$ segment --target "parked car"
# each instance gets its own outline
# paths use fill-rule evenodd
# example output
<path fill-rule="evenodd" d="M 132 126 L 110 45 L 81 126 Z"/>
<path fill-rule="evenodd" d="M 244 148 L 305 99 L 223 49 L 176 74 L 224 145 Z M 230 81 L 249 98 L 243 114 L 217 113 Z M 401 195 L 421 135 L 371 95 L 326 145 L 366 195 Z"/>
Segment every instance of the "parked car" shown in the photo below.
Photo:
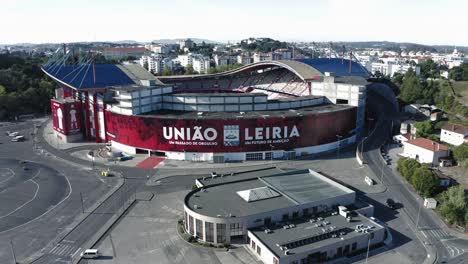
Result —
<path fill-rule="evenodd" d="M 24 136 L 16 136 L 12 138 L 11 141 L 14 142 L 20 142 L 25 140 Z"/>
<path fill-rule="evenodd" d="M 396 209 L 396 204 L 394 200 L 390 198 L 386 200 L 386 203 L 388 207 L 392 209 Z"/>
<path fill-rule="evenodd" d="M 10 132 L 9 131 L 8 136 L 13 137 L 19 136 L 19 132 Z"/>

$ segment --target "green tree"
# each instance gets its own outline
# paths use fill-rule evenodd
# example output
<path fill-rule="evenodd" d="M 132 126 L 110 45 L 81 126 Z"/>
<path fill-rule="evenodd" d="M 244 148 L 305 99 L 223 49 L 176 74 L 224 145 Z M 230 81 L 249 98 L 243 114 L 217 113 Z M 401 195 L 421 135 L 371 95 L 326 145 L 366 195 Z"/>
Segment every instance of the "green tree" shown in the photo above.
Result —
<path fill-rule="evenodd" d="M 426 79 L 427 78 L 438 78 L 440 74 L 439 75 L 439 70 L 438 66 L 433 60 L 429 59 L 419 64 L 420 68 L 420 72 L 422 77 Z"/>
<path fill-rule="evenodd" d="M 439 188 L 439 180 L 435 173 L 433 172 L 428 168 L 424 166 L 421 166 L 415 170 L 413 174 L 411 179 L 413 187 L 423 196 L 426 197 L 431 197 L 436 194 L 436 193 Z"/>
<path fill-rule="evenodd" d="M 416 160 L 407 158 L 402 158 L 398 160 L 397 165 L 398 170 L 403 177 L 410 183 L 412 183 L 412 177 L 414 173 L 417 168 L 421 167 L 421 163 L 420 165 Z"/>
<path fill-rule="evenodd" d="M 400 99 L 409 104 L 410 103 L 417 103 L 421 101 L 421 98 L 423 94 L 423 89 L 419 79 L 412 68 L 410 68 L 405 74 L 402 85 L 401 84 L 400 95 Z"/>
<path fill-rule="evenodd" d="M 6 88 L 4 86 L 0 85 L 0 96 L 6 95 L 7 93 Z"/>
<path fill-rule="evenodd" d="M 425 120 L 427 121 L 418 122 L 414 124 L 415 127 L 417 131 L 416 134 L 417 137 L 427 137 L 432 133 L 433 129 L 433 125 L 431 121 L 429 120 Z"/>
<path fill-rule="evenodd" d="M 468 145 L 464 144 L 461 145 L 453 148 L 453 156 L 455 160 L 459 163 L 464 160 L 468 159 Z"/>
<path fill-rule="evenodd" d="M 167 76 L 171 75 L 171 71 L 169 67 L 168 66 L 164 66 L 162 73 L 163 76 Z"/>
<path fill-rule="evenodd" d="M 464 187 L 460 185 L 458 186 L 450 187 L 447 191 L 443 192 L 438 196 L 438 200 L 440 204 L 438 209 L 442 216 L 447 220 L 449 224 L 465 224 L 465 218 L 467 202 Z"/>

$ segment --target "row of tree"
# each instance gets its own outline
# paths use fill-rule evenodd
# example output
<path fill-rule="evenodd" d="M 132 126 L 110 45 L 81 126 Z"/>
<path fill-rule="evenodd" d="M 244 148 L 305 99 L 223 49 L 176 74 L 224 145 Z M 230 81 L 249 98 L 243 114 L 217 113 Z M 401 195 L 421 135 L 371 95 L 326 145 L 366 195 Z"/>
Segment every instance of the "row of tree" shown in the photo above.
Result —
<path fill-rule="evenodd" d="M 432 197 L 437 194 L 440 190 L 439 185 L 439 180 L 435 173 L 425 165 L 420 164 L 419 162 L 413 159 L 400 158 L 397 163 L 397 167 L 399 172 L 413 187 L 418 193 L 425 197 Z"/>
<path fill-rule="evenodd" d="M 38 113 L 43 113 L 49 111 L 50 107 L 49 99 L 54 95 L 55 86 L 54 82 L 45 76 L 40 67 L 47 59 L 45 56 L 38 55 L 32 56 L 21 54 L 0 54 L 0 120 L 11 119 L 21 114 Z"/>
<path fill-rule="evenodd" d="M 404 75 L 400 74 L 395 75 L 392 80 L 396 85 L 400 87 L 400 91 L 399 98 L 404 102 L 408 104 L 414 103 L 423 104 L 434 104 L 438 107 L 446 112 L 462 116 L 468 119 L 468 108 L 462 104 L 456 99 L 456 95 L 453 89 L 451 82 L 447 80 L 430 80 L 420 79 L 413 70 L 410 68 Z"/>

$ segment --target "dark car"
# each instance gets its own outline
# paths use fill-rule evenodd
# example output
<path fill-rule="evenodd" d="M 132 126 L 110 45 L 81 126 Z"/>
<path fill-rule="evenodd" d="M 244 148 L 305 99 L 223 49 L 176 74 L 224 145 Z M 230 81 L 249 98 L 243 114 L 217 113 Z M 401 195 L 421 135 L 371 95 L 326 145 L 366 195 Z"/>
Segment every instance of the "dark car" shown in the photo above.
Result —
<path fill-rule="evenodd" d="M 390 198 L 386 200 L 386 203 L 388 207 L 392 209 L 396 209 L 396 204 L 394 200 Z"/>

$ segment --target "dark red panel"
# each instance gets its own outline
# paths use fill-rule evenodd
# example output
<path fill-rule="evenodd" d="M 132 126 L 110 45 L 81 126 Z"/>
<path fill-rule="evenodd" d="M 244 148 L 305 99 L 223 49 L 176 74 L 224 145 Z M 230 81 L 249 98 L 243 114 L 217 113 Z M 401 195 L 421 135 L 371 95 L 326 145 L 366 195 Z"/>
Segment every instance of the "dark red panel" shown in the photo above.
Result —
<path fill-rule="evenodd" d="M 166 151 L 209 152 L 238 152 L 270 150 L 271 148 L 285 150 L 324 144 L 337 141 L 336 135 L 350 136 L 355 128 L 356 118 L 356 108 L 351 108 L 340 111 L 285 118 L 279 117 L 235 120 L 225 119 L 207 119 L 203 120 L 189 119 L 169 119 L 147 116 L 127 116 L 105 111 L 106 128 L 109 139 L 127 145 L 139 148 Z"/>

